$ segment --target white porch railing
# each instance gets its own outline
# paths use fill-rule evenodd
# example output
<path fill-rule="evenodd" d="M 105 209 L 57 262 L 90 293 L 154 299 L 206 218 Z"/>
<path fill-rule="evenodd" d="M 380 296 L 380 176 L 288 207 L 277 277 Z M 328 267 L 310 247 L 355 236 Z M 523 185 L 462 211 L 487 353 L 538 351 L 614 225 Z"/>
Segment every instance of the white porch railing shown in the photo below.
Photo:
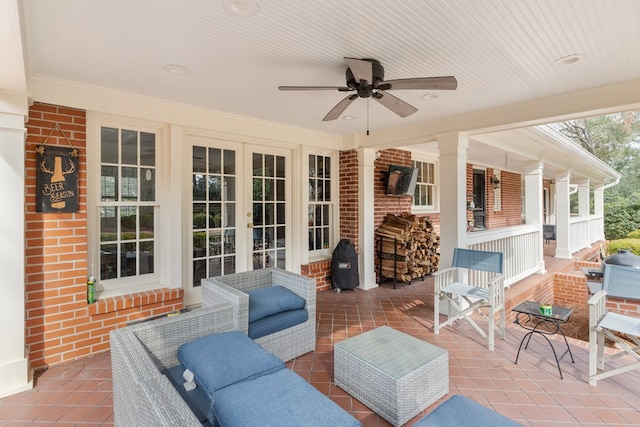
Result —
<path fill-rule="evenodd" d="M 571 217 L 569 222 L 570 224 L 570 248 L 572 254 L 590 246 L 597 241 L 603 239 L 604 221 L 602 216 L 591 215 L 587 217 Z"/>
<path fill-rule="evenodd" d="M 543 238 L 541 231 L 541 226 L 533 225 L 519 225 L 515 226 L 472 232 L 467 234 L 467 244 L 470 249 L 500 252 L 504 253 L 504 264 L 505 286 L 510 285 L 540 270 Z M 477 280 L 484 280 L 485 278 L 471 276 L 469 280 L 473 282 Z"/>

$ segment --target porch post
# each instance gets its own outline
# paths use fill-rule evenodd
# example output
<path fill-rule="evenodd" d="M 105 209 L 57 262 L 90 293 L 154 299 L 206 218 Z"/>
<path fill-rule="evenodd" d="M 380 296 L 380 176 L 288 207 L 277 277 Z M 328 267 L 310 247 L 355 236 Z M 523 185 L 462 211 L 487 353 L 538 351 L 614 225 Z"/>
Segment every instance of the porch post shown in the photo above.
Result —
<path fill-rule="evenodd" d="M 565 171 L 556 177 L 557 220 L 556 221 L 556 257 L 561 258 L 571 258 L 570 235 L 570 175 L 570 171 Z"/>
<path fill-rule="evenodd" d="M 0 46 L 0 54 L 3 60 L 3 71 L 0 75 L 0 144 L 0 178 L 1 186 L 0 221 L 0 266 L 2 277 L 0 305 L 0 317 L 2 324 L 0 331 L 0 398 L 32 388 L 33 380 L 26 349 L 25 326 L 25 139 L 26 130 L 24 124 L 28 114 L 28 98 L 22 47 L 22 37 L 20 33 L 19 2 L 14 0 L 0 1 L 0 32 L 2 39 Z"/>
<path fill-rule="evenodd" d="M 441 255 L 440 264 L 443 268 L 451 267 L 454 247 L 466 247 L 467 243 L 466 228 L 466 171 L 468 140 L 468 134 L 455 132 L 438 136 L 439 162 L 440 210 L 440 251 Z"/>
<path fill-rule="evenodd" d="M 525 188 L 525 220 L 526 224 L 530 224 L 538 226 L 538 231 L 540 238 L 537 245 L 533 249 L 533 254 L 539 266 L 539 273 L 545 273 L 545 267 L 542 241 L 543 231 L 543 211 L 544 207 L 543 202 L 543 162 L 534 161 L 525 163 L 525 178 L 524 182 Z"/>
<path fill-rule="evenodd" d="M 594 214 L 597 220 L 600 225 L 597 227 L 597 231 L 595 236 L 593 236 L 596 241 L 605 239 L 604 234 L 604 182 L 594 182 Z"/>
<path fill-rule="evenodd" d="M 578 182 L 578 211 L 579 217 L 588 217 L 590 213 L 590 206 L 589 189 L 590 183 L 589 179 L 583 179 Z"/>
<path fill-rule="evenodd" d="M 358 150 L 358 162 L 360 169 L 358 176 L 358 206 L 359 254 L 359 272 L 360 288 L 365 290 L 377 287 L 375 269 L 375 251 L 374 206 L 374 185 L 375 181 L 374 170 L 374 164 L 376 157 L 376 149 L 362 148 Z"/>

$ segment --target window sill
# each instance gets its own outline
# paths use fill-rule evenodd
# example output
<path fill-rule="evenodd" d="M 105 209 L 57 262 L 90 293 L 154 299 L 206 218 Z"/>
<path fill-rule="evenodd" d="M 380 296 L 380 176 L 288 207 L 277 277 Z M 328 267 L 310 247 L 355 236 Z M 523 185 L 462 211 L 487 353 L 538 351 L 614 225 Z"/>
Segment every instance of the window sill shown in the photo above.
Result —
<path fill-rule="evenodd" d="M 149 311 L 149 305 L 158 305 L 163 308 L 168 302 L 179 300 L 182 302 L 184 292 L 182 288 L 158 288 L 155 289 L 137 292 L 124 295 L 110 296 L 101 296 L 92 304 L 88 306 L 89 315 L 93 316 L 126 310 L 145 312 Z"/>

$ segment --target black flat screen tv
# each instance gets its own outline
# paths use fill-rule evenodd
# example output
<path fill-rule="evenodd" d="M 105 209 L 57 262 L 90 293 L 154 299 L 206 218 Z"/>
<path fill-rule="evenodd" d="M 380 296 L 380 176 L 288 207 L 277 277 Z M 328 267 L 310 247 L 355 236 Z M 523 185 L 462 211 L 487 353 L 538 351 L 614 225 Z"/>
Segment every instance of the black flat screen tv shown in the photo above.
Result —
<path fill-rule="evenodd" d="M 412 196 L 414 195 L 418 172 L 418 169 L 406 166 L 394 165 L 390 165 L 389 167 L 386 191 L 385 195 L 402 196 Z"/>

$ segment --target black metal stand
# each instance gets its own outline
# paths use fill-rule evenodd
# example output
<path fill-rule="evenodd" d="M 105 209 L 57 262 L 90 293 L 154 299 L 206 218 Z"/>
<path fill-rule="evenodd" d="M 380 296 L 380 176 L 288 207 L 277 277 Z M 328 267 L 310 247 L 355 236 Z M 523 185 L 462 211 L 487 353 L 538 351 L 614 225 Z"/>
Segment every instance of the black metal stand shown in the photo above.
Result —
<path fill-rule="evenodd" d="M 561 368 L 559 363 L 568 352 L 570 355 L 572 363 L 576 363 L 575 362 L 565 335 L 561 328 L 560 324 L 561 322 L 557 319 L 540 314 L 523 312 L 518 312 L 518 313 L 514 322 L 529 331 L 522 339 L 519 347 L 515 362 L 517 364 L 520 352 L 526 339 L 525 349 L 527 349 L 532 335 L 535 333 L 543 337 L 548 343 L 552 350 L 558 369 L 561 379 L 563 379 Z M 559 358 L 552 343 L 546 335 L 553 335 L 559 333 L 563 336 L 567 349 Z M 535 326 L 532 327 L 520 320 L 520 316 L 526 316 L 528 322 L 535 322 Z M 569 313 L 566 317 L 568 321 Z"/>

